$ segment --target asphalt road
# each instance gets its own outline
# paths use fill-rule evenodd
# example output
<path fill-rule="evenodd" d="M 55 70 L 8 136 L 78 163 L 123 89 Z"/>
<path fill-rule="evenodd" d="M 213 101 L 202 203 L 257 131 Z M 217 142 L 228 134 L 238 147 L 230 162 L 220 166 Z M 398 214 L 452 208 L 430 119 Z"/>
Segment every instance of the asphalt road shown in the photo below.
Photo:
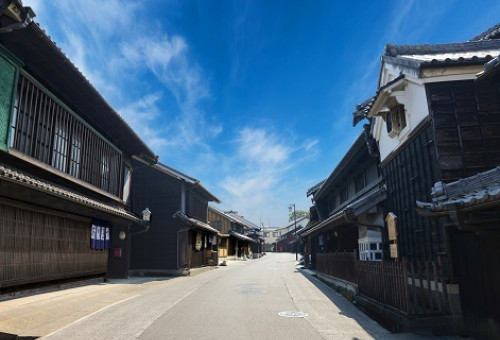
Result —
<path fill-rule="evenodd" d="M 255 260 L 228 262 L 228 267 L 219 267 L 192 277 L 167 278 L 136 278 L 63 290 L 0 302 L 0 332 L 23 335 L 36 335 L 46 339 L 217 339 L 307 339 L 428 339 L 429 337 L 410 334 L 393 335 L 365 315 L 343 297 L 296 265 L 295 255 L 285 253 L 275 254 L 271 253 L 260 259 Z"/>
<path fill-rule="evenodd" d="M 46 336 L 42 339 L 238 339 L 364 339 L 380 338 L 389 333 L 358 310 L 337 293 L 332 292 L 338 300 L 337 305 L 320 291 L 317 286 L 301 273 L 296 264 L 294 254 L 269 254 L 261 259 L 229 263 L 228 267 L 220 267 L 193 277 L 174 279 L 147 292 L 139 291 L 135 294 L 109 305 Z M 288 317 L 278 316 L 279 312 L 298 312 L 307 313 L 307 317 Z"/>

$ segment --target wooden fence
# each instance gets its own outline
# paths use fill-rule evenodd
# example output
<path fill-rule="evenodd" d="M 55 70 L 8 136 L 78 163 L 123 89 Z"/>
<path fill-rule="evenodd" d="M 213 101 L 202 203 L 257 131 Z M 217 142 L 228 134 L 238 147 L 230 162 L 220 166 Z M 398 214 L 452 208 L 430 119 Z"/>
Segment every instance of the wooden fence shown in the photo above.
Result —
<path fill-rule="evenodd" d="M 316 254 L 316 268 L 319 272 L 347 281 L 355 283 L 357 282 L 356 259 L 356 252 L 340 252 L 338 253 L 320 253 Z"/>
<path fill-rule="evenodd" d="M 402 313 L 414 316 L 444 315 L 449 313 L 448 295 L 445 282 L 446 278 L 440 262 L 433 262 L 415 263 L 404 261 L 397 262 L 377 261 L 360 261 L 356 259 L 356 252 L 351 253 L 329 253 L 317 254 L 316 268 L 318 272 L 338 278 L 356 284 L 358 288 L 358 294 L 397 309 Z"/>
<path fill-rule="evenodd" d="M 404 262 L 382 262 L 360 261 L 356 261 L 358 276 L 358 293 L 382 303 L 396 308 L 401 311 L 408 313 L 409 309 L 408 288 L 405 278 L 406 278 Z"/>

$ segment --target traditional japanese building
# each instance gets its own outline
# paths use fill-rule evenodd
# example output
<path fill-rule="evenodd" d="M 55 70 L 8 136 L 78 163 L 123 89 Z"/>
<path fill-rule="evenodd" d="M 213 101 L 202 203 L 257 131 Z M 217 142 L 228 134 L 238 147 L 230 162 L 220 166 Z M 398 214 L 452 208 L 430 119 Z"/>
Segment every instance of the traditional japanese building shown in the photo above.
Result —
<path fill-rule="evenodd" d="M 364 133 L 362 133 L 348 151 L 326 180 L 308 190 L 308 194 L 312 196 L 314 207 L 311 217 L 311 221 L 301 234 L 305 243 L 306 255 L 309 265 L 316 266 L 316 255 L 322 253 L 357 252 L 357 258 L 364 260 L 382 260 L 382 230 L 384 226 L 382 203 L 385 199 L 385 190 L 378 172 L 378 154 L 371 152 Z"/>
<path fill-rule="evenodd" d="M 224 211 L 213 206 L 209 206 L 209 219 L 210 225 L 219 230 L 221 237 L 219 247 L 219 255 L 225 259 L 237 259 L 253 257 L 254 252 L 257 256 L 263 251 L 259 232 L 256 238 L 255 230 L 259 228 L 254 224 L 238 214 L 236 211 Z M 251 233 L 253 237 L 247 235 Z"/>
<path fill-rule="evenodd" d="M 130 211 L 130 184 L 133 171 L 132 158 L 148 164 L 156 163 L 157 158 L 153 153 L 37 24 L 33 21 L 34 13 L 31 8 L 22 6 L 20 1 L 2 2 L 0 8 L 0 242 L 0 289 L 28 284 L 93 276 L 124 277 L 128 276 L 129 242 L 131 233 L 147 230 L 147 223 Z"/>
<path fill-rule="evenodd" d="M 498 248 L 492 240 L 498 240 L 500 229 L 493 227 L 500 222 L 497 214 L 495 188 L 497 184 L 490 176 L 496 177 L 497 170 L 492 170 L 500 164 L 500 95 L 496 64 L 500 53 L 500 25 L 496 25 L 468 41 L 459 43 L 399 46 L 388 44 L 382 59 L 377 94 L 357 107 L 354 113 L 354 124 L 365 118 L 370 122 L 366 126 L 377 143 L 381 157 L 380 169 L 387 188 L 386 214 L 392 216 L 397 235 L 395 239 L 397 248 L 391 255 L 397 260 L 408 260 L 414 263 L 428 261 L 441 264 L 446 276 L 446 290 L 449 294 L 450 310 L 456 328 L 483 337 L 498 338 L 500 317 L 497 311 L 499 290 L 490 285 L 498 286 L 500 270 Z M 488 61 L 492 62 L 477 80 L 477 75 Z M 483 199 L 491 203 L 484 205 L 475 201 Z"/>
<path fill-rule="evenodd" d="M 135 169 L 132 187 L 132 209 L 138 212 L 146 205 L 152 212 L 150 231 L 132 237 L 132 245 L 131 269 L 134 273 L 142 275 L 156 274 L 167 275 L 176 275 L 187 274 L 189 269 L 204 266 L 218 265 L 218 253 L 219 231 L 208 224 L 208 202 L 213 201 L 219 203 L 219 199 L 209 192 L 199 181 L 168 166 L 160 163 L 151 166 L 138 162 L 134 162 Z"/>

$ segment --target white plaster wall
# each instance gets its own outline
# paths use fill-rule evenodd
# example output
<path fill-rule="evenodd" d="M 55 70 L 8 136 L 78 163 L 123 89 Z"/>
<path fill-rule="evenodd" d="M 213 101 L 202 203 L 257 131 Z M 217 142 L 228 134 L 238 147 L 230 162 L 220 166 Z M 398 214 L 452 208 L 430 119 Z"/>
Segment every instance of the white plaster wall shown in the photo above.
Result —
<path fill-rule="evenodd" d="M 448 68 L 441 68 L 425 69 L 422 73 L 421 78 L 417 78 L 416 72 L 412 70 L 388 63 L 384 63 L 380 79 L 382 82 L 378 85 L 381 87 L 397 77 L 402 71 L 405 75 L 406 82 L 405 93 L 406 126 L 398 135 L 393 138 L 389 137 L 386 128 L 385 123 L 382 117 L 376 117 L 373 129 L 373 135 L 379 145 L 380 154 L 382 163 L 392 152 L 397 150 L 408 138 L 411 131 L 417 127 L 429 114 L 425 86 L 426 83 L 472 79 L 476 79 L 476 74 L 482 70 L 482 66 L 472 66 Z"/>

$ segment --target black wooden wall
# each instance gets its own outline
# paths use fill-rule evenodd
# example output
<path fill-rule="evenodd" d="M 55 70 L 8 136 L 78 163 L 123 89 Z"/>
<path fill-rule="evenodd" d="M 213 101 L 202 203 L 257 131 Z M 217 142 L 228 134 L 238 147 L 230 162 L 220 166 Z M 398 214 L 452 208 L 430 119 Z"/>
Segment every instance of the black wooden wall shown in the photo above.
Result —
<path fill-rule="evenodd" d="M 400 256 L 413 260 L 435 260 L 438 254 L 446 251 L 446 239 L 443 224 L 440 220 L 425 218 L 417 214 L 415 207 L 416 200 L 431 202 L 430 190 L 434 183 L 439 181 L 440 171 L 436 161 L 435 143 L 431 124 L 427 123 L 392 159 L 384 162 L 381 167 L 382 176 L 387 186 L 386 213 L 393 212 L 398 218 L 398 233 Z"/>
<path fill-rule="evenodd" d="M 500 93 L 498 85 L 480 84 L 473 81 L 455 81 L 426 84 L 430 118 L 426 126 L 421 126 L 396 154 L 381 164 L 381 171 L 388 190 L 388 196 L 386 202 L 386 212 L 394 212 L 398 217 L 399 247 L 401 256 L 416 260 L 435 260 L 438 255 L 447 253 L 446 235 L 443 220 L 420 217 L 415 210 L 415 200 L 431 202 L 432 198 L 430 194 L 432 186 L 439 181 L 450 182 L 473 175 L 500 165 Z"/>
<path fill-rule="evenodd" d="M 434 125 L 435 143 L 437 150 L 437 159 L 441 172 L 441 180 L 445 182 L 451 182 L 461 178 L 468 177 L 500 165 L 500 99 L 499 86 L 469 81 L 456 81 L 430 84 L 426 85 L 427 91 L 429 108 Z"/>
<path fill-rule="evenodd" d="M 146 166 L 135 161 L 132 179 L 132 211 L 139 215 L 144 208 L 148 207 L 152 213 L 152 223 L 148 232 L 132 236 L 130 269 L 146 269 L 173 270 L 177 269 L 177 232 L 181 226 L 180 222 L 172 217 L 175 212 L 181 208 L 181 182 L 172 177 L 161 172 L 152 167 Z"/>

